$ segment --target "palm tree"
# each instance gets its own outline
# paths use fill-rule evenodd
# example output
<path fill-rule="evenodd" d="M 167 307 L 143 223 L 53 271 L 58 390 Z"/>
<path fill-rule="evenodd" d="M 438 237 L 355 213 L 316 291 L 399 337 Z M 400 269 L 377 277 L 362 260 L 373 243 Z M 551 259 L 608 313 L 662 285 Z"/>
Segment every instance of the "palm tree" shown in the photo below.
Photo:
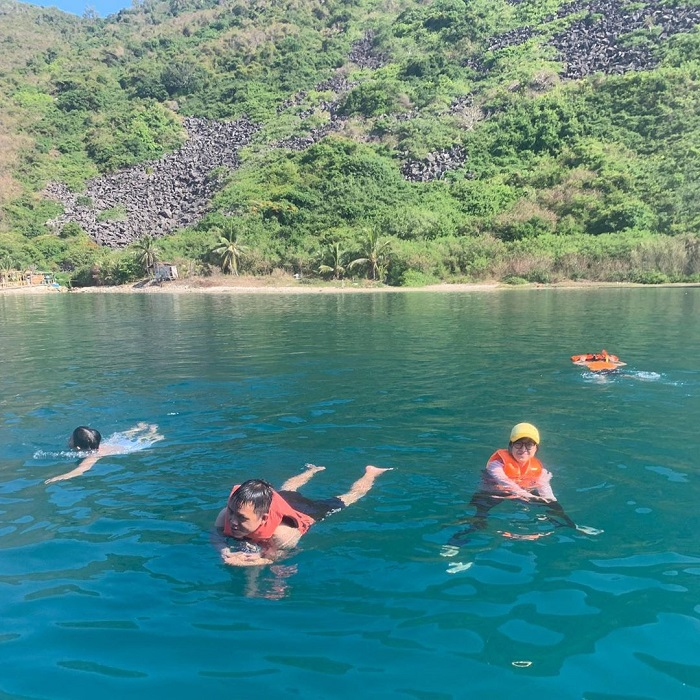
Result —
<path fill-rule="evenodd" d="M 13 264 L 11 259 L 8 255 L 4 255 L 0 264 L 0 282 L 4 283 L 10 281 L 11 275 L 13 268 Z"/>
<path fill-rule="evenodd" d="M 322 251 L 322 258 L 331 264 L 322 263 L 319 267 L 318 271 L 322 274 L 333 274 L 334 279 L 339 280 L 345 273 L 344 259 L 346 255 L 345 251 L 341 249 L 341 245 L 339 241 L 329 243 L 324 251 Z"/>
<path fill-rule="evenodd" d="M 227 222 L 226 231 L 222 232 L 219 231 L 219 244 L 211 251 L 220 257 L 220 264 L 221 268 L 224 273 L 231 273 L 238 276 L 239 263 L 241 259 L 246 253 L 246 248 L 238 242 L 238 233 L 232 222 Z"/>
<path fill-rule="evenodd" d="M 366 231 L 363 243 L 363 248 L 361 252 L 363 256 L 350 262 L 348 266 L 349 269 L 362 265 L 367 265 L 369 275 L 372 280 L 382 279 L 386 273 L 386 269 L 389 259 L 391 244 L 389 240 L 380 240 L 377 231 L 373 230 Z"/>
<path fill-rule="evenodd" d="M 155 237 L 146 234 L 133 246 L 137 252 L 137 260 L 145 269 L 149 277 L 153 277 L 160 250 L 155 246 Z"/>

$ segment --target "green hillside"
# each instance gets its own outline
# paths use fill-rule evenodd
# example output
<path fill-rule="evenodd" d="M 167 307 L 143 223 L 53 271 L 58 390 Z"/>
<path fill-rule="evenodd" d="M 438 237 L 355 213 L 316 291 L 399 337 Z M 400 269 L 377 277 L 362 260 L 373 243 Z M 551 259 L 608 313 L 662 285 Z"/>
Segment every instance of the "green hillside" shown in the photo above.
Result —
<path fill-rule="evenodd" d="M 176 262 L 182 272 L 205 275 L 218 269 L 263 275 L 279 270 L 314 277 L 364 277 L 398 285 L 490 279 L 544 282 L 571 279 L 650 282 L 700 281 L 700 8 L 699 2 L 440 0 L 253 0 L 147 0 L 104 20 L 0 0 L 0 272 L 31 267 L 59 271 L 76 284 L 118 284 L 142 277 L 155 258 Z"/>

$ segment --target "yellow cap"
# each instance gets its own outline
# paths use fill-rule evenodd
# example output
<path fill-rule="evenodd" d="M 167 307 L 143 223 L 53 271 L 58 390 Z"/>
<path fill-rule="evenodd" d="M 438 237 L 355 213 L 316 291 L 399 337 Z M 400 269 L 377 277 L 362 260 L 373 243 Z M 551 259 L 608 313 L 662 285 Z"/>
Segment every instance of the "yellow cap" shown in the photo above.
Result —
<path fill-rule="evenodd" d="M 513 427 L 510 436 L 510 442 L 514 442 L 523 438 L 531 438 L 538 446 L 540 443 L 540 435 L 538 429 L 533 425 L 529 423 L 519 423 Z"/>

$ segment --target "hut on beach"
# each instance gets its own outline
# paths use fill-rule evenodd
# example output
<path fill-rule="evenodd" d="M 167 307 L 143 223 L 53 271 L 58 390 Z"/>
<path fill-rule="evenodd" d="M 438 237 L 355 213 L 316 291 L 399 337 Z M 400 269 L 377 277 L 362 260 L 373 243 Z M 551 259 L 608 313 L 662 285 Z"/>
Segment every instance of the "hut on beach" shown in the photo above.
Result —
<path fill-rule="evenodd" d="M 177 268 L 174 264 L 166 262 L 156 262 L 154 272 L 155 281 L 159 282 L 166 281 L 170 281 L 178 279 L 178 275 Z"/>

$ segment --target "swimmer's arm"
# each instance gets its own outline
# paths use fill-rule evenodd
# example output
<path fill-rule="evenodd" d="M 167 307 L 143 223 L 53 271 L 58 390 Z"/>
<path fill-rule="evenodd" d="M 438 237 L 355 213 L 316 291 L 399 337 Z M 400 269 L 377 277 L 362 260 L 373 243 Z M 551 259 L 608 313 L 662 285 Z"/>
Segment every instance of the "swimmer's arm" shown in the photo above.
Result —
<path fill-rule="evenodd" d="M 277 550 L 293 549 L 297 545 L 301 537 L 300 531 L 296 528 L 290 527 L 286 525 L 279 525 L 276 529 L 271 539 L 271 545 Z"/>
<path fill-rule="evenodd" d="M 210 539 L 225 564 L 233 566 L 261 566 L 274 563 L 274 558 L 268 554 L 268 550 L 264 550 L 265 556 L 258 552 L 233 552 L 228 545 L 228 543 L 223 531 L 227 508 L 224 507 L 219 513 L 210 534 Z"/>
<path fill-rule="evenodd" d="M 556 501 L 556 498 L 551 487 L 550 482 L 552 475 L 550 471 L 543 470 L 536 487 L 536 490 L 539 496 L 546 502 L 552 502 Z"/>
<path fill-rule="evenodd" d="M 225 564 L 236 566 L 261 566 L 275 563 L 279 559 L 284 556 L 286 550 L 293 548 L 299 541 L 301 534 L 298 529 L 283 525 L 279 525 L 268 543 L 263 547 L 262 551 L 257 553 L 233 552 L 227 547 L 219 551 Z"/>
<path fill-rule="evenodd" d="M 233 552 L 227 547 L 220 552 L 223 561 L 226 565 L 245 567 L 258 566 L 262 566 L 274 563 L 274 559 L 264 556 L 260 553 Z"/>
<path fill-rule="evenodd" d="M 84 458 L 76 468 L 71 471 L 46 480 L 44 483 L 48 484 L 59 481 L 66 480 L 79 476 L 90 470 L 94 465 L 103 455 L 101 454 L 96 454 Z"/>
<path fill-rule="evenodd" d="M 226 551 L 230 552 L 227 541 L 223 531 L 226 514 L 226 508 L 224 507 L 219 513 L 210 532 L 210 541 L 222 557 L 223 559 L 223 552 Z"/>
<path fill-rule="evenodd" d="M 487 464 L 487 469 L 488 473 L 497 484 L 497 485 L 513 494 L 515 496 L 524 500 L 529 500 L 533 498 L 533 494 L 519 486 L 516 482 L 509 478 L 505 473 L 502 462 L 494 460 Z"/>

